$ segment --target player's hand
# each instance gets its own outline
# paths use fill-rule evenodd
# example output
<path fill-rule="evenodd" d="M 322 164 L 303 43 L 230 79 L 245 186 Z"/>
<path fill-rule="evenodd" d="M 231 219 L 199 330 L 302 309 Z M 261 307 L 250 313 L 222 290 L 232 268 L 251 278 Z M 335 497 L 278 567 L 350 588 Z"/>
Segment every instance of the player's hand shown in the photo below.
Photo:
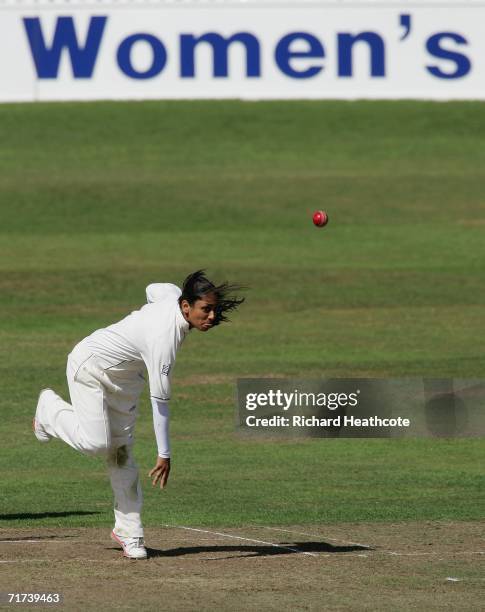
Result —
<path fill-rule="evenodd" d="M 155 486 L 159 481 L 161 490 L 166 486 L 168 479 L 170 471 L 170 458 L 165 458 L 157 457 L 157 461 L 155 467 L 149 472 L 148 476 L 152 478 L 152 486 Z"/>

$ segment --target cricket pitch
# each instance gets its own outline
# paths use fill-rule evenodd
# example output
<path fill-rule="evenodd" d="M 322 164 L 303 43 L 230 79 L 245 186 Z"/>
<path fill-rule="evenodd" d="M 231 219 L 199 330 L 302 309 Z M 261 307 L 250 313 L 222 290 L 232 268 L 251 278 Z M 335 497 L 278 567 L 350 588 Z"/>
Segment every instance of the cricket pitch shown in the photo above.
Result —
<path fill-rule="evenodd" d="M 1 592 L 55 592 L 63 595 L 63 602 L 56 607 L 72 610 L 219 610 L 437 610 L 482 609 L 485 584 L 485 521 L 469 522 L 427 521 L 400 523 L 274 526 L 249 526 L 242 528 L 196 528 L 180 525 L 146 529 L 145 537 L 149 554 L 148 561 L 128 561 L 109 537 L 109 530 L 97 528 L 55 529 L 3 529 L 0 533 Z M 4 603 L 2 609 L 28 607 Z"/>

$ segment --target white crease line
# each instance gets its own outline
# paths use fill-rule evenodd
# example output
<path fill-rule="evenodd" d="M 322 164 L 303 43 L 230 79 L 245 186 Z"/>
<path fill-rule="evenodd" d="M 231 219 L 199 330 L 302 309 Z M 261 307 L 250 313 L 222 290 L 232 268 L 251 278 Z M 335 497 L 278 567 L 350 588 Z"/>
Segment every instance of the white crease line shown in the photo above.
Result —
<path fill-rule="evenodd" d="M 40 561 L 44 562 L 47 560 L 43 559 L 30 559 L 28 560 L 0 560 L 0 563 L 20 563 L 31 562 Z"/>
<path fill-rule="evenodd" d="M 255 527 L 272 530 L 290 533 L 307 536 L 307 537 L 322 538 L 326 540 L 329 540 L 342 543 L 343 544 L 357 545 L 363 547 L 367 549 L 371 549 L 370 545 L 367 545 L 355 542 L 339 539 L 329 537 L 323 534 L 310 534 L 297 531 L 283 529 L 264 526 L 253 526 Z"/>
<path fill-rule="evenodd" d="M 393 556 L 424 556 L 439 555 L 443 555 L 443 551 L 439 552 L 433 552 L 411 553 L 403 553 L 392 551 L 379 551 L 379 552 Z M 485 555 L 485 551 L 450 551 L 451 555 L 473 555 L 477 554 L 480 555 Z"/>
<path fill-rule="evenodd" d="M 314 557 L 318 557 L 320 555 L 313 553 L 299 550 L 294 548 L 265 541 L 247 538 L 242 537 L 219 532 L 215 532 L 194 528 L 182 526 L 164 524 L 165 527 L 183 529 L 203 533 L 211 534 L 233 539 L 235 539 L 262 544 L 291 551 L 297 553 L 307 555 Z"/>
<path fill-rule="evenodd" d="M 104 559 L 77 559 L 77 558 L 57 560 L 43 558 L 41 559 L 30 559 L 8 560 L 0 560 L 0 563 L 19 563 L 42 562 L 44 563 L 48 561 L 51 562 L 60 562 L 65 563 L 70 561 L 79 562 L 79 561 L 92 563 L 95 562 L 104 563 L 108 562 Z"/>
<path fill-rule="evenodd" d="M 418 553 L 420 552 L 412 553 L 403 553 L 392 551 L 380 551 L 384 554 L 387 554 L 391 556 L 425 556 L 437 554 L 441 554 L 440 553 L 430 552 L 426 552 Z"/>
<path fill-rule="evenodd" d="M 7 543 L 72 543 L 72 540 L 67 541 L 65 540 L 0 540 L 0 544 Z"/>

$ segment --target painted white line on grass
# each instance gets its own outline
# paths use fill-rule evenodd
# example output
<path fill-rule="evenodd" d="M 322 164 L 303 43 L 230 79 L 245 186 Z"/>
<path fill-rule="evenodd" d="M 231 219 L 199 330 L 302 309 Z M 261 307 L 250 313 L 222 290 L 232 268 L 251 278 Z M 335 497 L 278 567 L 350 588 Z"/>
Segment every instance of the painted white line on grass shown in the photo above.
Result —
<path fill-rule="evenodd" d="M 47 560 L 43 559 L 31 559 L 27 560 L 0 560 L 0 563 L 16 563 L 40 561 L 44 562 Z"/>
<path fill-rule="evenodd" d="M 164 524 L 165 527 L 180 529 L 221 536 L 227 538 L 241 540 L 271 546 L 277 548 L 288 550 L 295 553 L 316 557 L 320 556 L 317 554 L 305 551 L 301 551 L 295 548 L 278 544 L 275 543 L 237 536 L 230 534 L 218 532 L 214 532 L 207 530 L 192 528 L 184 526 Z"/>
<path fill-rule="evenodd" d="M 405 553 L 383 550 L 385 551 L 377 551 L 392 556 L 423 556 L 442 555 L 444 552 L 426 552 L 418 553 L 420 552 L 412 553 Z M 485 551 L 450 551 L 450 555 L 485 555 Z"/>
<path fill-rule="evenodd" d="M 3 563 L 23 563 L 40 562 L 44 563 L 47 562 L 51 562 L 55 563 L 62 562 L 63 564 L 70 561 L 77 562 L 81 561 L 83 562 L 96 563 L 94 562 L 104 563 L 108 562 L 104 559 L 77 559 L 79 558 L 56 560 L 43 558 L 41 559 L 37 559 L 28 559 L 6 560 L 0 560 L 0 564 Z"/>
<path fill-rule="evenodd" d="M 64 539 L 51 539 L 47 540 L 43 539 L 36 540 L 32 540 L 0 540 L 0 544 L 7 543 L 33 543 L 56 544 L 69 544 L 79 540 L 68 539 L 70 540 Z"/>
<path fill-rule="evenodd" d="M 0 540 L 0 544 L 7 543 L 72 543 L 72 540 L 67 541 L 65 540 Z"/>
<path fill-rule="evenodd" d="M 459 552 L 452 553 L 455 554 L 475 554 L 484 555 L 485 553 L 485 551 L 463 551 Z"/>
<path fill-rule="evenodd" d="M 307 537 L 320 538 L 337 542 L 344 544 L 357 545 L 363 547 L 367 549 L 371 549 L 371 546 L 364 544 L 356 542 L 340 539 L 329 537 L 325 535 L 319 534 L 311 534 L 297 531 L 271 527 L 265 526 L 255 526 L 255 527 L 277 531 L 295 534 L 299 535 L 303 535 Z"/>
<path fill-rule="evenodd" d="M 429 552 L 425 552 L 405 553 L 390 551 L 385 550 L 380 552 L 384 553 L 382 554 L 387 554 L 391 556 L 425 556 L 439 554 L 441 553 Z"/>

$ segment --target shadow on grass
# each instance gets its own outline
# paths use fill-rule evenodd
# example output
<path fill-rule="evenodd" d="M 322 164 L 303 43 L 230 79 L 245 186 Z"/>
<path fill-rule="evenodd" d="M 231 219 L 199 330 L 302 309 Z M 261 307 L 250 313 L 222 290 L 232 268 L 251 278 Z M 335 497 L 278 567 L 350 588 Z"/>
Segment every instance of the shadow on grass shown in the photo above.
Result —
<path fill-rule="evenodd" d="M 204 559 L 207 560 L 215 560 L 245 557 L 254 557 L 308 553 L 316 553 L 320 552 L 331 553 L 343 553 L 373 550 L 367 547 L 359 545 L 337 546 L 324 542 L 298 542 L 294 543 L 281 543 L 275 546 L 257 545 L 246 545 L 198 546 L 180 547 L 167 550 L 163 550 L 147 548 L 149 558 L 158 557 L 172 557 L 205 553 L 218 553 L 239 552 L 244 554 L 220 557 L 216 559 Z"/>
<path fill-rule="evenodd" d="M 101 514 L 100 512 L 92 511 L 66 511 L 62 512 L 52 512 L 30 513 L 20 513 L 4 514 L 0 514 L 0 520 L 31 520 L 35 519 L 56 518 L 72 516 L 81 516 L 90 515 Z"/>

